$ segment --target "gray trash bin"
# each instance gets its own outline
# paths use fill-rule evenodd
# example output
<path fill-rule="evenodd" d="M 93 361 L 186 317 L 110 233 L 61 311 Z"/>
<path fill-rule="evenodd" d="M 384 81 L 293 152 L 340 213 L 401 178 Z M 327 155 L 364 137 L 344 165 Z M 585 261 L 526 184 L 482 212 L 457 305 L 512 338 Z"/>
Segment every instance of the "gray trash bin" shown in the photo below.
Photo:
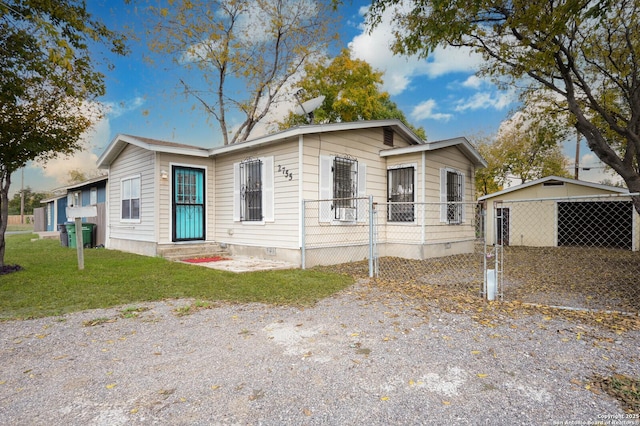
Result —
<path fill-rule="evenodd" d="M 58 225 L 58 229 L 60 236 L 60 240 L 61 246 L 66 247 L 70 246 L 69 245 L 68 237 L 67 228 L 65 224 L 60 224 Z"/>

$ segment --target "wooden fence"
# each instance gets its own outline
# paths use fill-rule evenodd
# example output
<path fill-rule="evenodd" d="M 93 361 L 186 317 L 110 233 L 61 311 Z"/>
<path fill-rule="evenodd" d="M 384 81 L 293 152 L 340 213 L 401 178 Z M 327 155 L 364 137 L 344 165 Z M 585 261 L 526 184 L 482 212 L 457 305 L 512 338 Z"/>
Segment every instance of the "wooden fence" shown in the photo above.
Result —
<path fill-rule="evenodd" d="M 8 218 L 8 222 L 6 222 L 10 225 L 19 225 L 23 223 L 22 220 L 22 216 L 20 215 L 9 215 Z M 24 215 L 24 224 L 30 224 L 34 223 L 34 215 Z"/>

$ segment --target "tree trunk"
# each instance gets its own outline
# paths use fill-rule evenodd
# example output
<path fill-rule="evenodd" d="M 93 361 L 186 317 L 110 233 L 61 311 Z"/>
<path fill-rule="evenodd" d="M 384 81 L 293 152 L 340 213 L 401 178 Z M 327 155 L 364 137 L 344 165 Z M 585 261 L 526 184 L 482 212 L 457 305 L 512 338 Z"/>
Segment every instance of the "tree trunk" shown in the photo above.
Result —
<path fill-rule="evenodd" d="M 8 170 L 3 170 L 0 176 L 0 270 L 4 268 L 5 264 L 5 237 L 8 221 L 8 209 L 9 199 L 8 195 L 11 181 L 11 174 Z"/>

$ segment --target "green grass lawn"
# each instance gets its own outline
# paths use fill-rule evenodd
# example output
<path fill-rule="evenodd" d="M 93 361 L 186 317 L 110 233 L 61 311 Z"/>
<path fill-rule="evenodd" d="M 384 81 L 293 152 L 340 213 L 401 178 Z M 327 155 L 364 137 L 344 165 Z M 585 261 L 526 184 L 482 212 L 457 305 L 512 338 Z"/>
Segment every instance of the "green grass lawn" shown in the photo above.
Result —
<path fill-rule="evenodd" d="M 220 300 L 234 302 L 259 302 L 270 304 L 310 305 L 352 284 L 354 280 L 350 276 L 315 270 L 286 270 L 243 273 L 239 274 L 214 270 L 200 266 L 171 262 L 161 258 L 154 258 L 105 249 L 84 249 L 85 270 L 78 270 L 76 249 L 61 247 L 58 240 L 30 240 L 36 236 L 32 234 L 7 235 L 5 264 L 16 264 L 22 267 L 21 271 L 0 276 L 0 319 L 17 319 L 60 315 L 81 310 L 110 307 L 140 302 L 179 298 L 191 298 L 210 301 Z"/>
<path fill-rule="evenodd" d="M 31 224 L 17 224 L 15 225 L 11 224 L 7 226 L 7 230 L 8 232 L 17 231 L 33 231 L 33 225 Z"/>

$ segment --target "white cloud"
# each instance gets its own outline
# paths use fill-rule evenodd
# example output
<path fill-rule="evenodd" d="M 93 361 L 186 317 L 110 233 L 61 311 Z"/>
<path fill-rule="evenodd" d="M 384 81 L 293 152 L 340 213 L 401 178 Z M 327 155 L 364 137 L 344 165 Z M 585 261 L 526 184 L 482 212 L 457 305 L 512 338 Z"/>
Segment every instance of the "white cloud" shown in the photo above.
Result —
<path fill-rule="evenodd" d="M 475 75 L 471 75 L 462 83 L 462 87 L 474 89 L 479 89 L 485 84 L 484 80 Z"/>
<path fill-rule="evenodd" d="M 144 105 L 146 101 L 143 97 L 136 97 L 130 100 L 122 101 L 117 103 L 111 102 L 102 103 L 104 114 L 112 118 L 117 118 L 128 113 L 138 109 Z"/>
<path fill-rule="evenodd" d="M 429 119 L 440 121 L 448 121 L 452 116 L 451 114 L 439 113 L 434 112 L 437 107 L 436 100 L 430 99 L 421 103 L 414 108 L 411 113 L 411 118 L 418 121 L 422 120 Z"/>
<path fill-rule="evenodd" d="M 44 163 L 36 162 L 32 163 L 31 167 L 42 170 L 42 174 L 46 178 L 55 180 L 57 186 L 67 185 L 69 178 L 69 172 L 73 170 L 79 170 L 90 176 L 94 175 L 98 172 L 96 163 L 98 158 L 96 151 L 100 151 L 109 144 L 111 136 L 110 118 L 116 118 L 141 107 L 145 102 L 143 98 L 138 97 L 131 100 L 117 103 L 107 103 L 99 105 L 87 105 L 85 113 L 90 116 L 96 114 L 99 107 L 104 113 L 101 119 L 97 120 L 91 128 L 81 136 L 80 149 L 71 155 L 67 156 L 60 156 Z"/>
<path fill-rule="evenodd" d="M 486 91 L 482 92 L 478 92 L 469 98 L 460 100 L 456 102 L 455 112 L 463 112 L 469 110 L 487 109 L 492 108 L 498 110 L 504 110 L 516 100 L 515 94 L 511 92 L 489 92 Z"/>
<path fill-rule="evenodd" d="M 381 23 L 371 32 L 364 24 L 360 26 L 361 33 L 353 38 L 349 45 L 354 57 L 367 61 L 374 68 L 384 72 L 384 81 L 383 90 L 387 91 L 392 95 L 397 95 L 408 89 L 413 78 L 421 76 L 436 78 L 451 73 L 461 72 L 474 74 L 482 60 L 481 56 L 473 53 L 467 48 L 436 48 L 427 59 L 422 59 L 417 56 L 396 56 L 391 49 L 391 45 L 394 39 L 392 27 L 392 17 L 394 10 L 390 7 L 384 14 Z M 361 16 L 365 14 L 368 9 L 363 7 L 360 11 Z"/>

